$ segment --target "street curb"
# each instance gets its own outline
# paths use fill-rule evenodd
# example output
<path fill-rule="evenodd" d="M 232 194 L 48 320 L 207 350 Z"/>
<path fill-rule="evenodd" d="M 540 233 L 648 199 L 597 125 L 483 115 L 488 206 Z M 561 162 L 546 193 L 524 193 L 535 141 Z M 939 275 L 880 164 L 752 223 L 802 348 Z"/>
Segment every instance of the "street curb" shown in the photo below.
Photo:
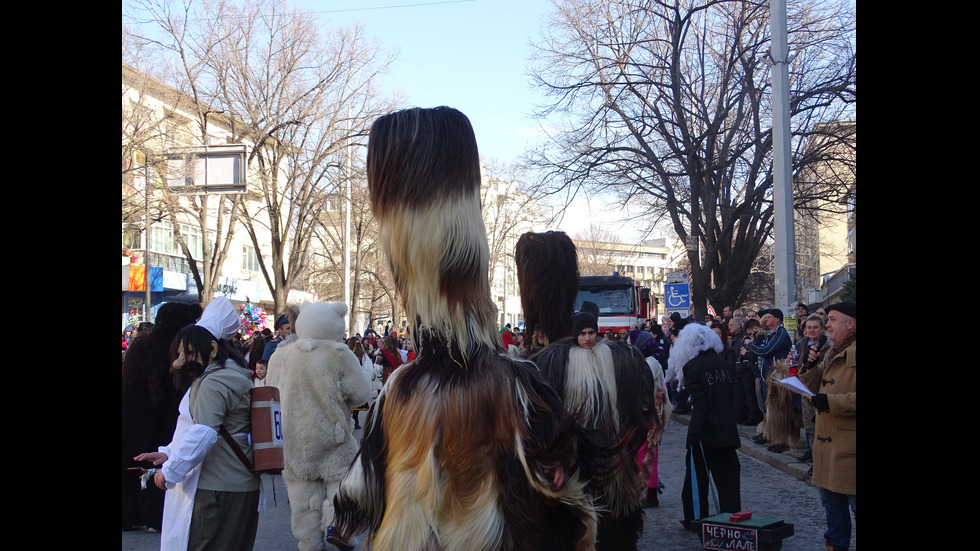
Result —
<path fill-rule="evenodd" d="M 751 440 L 757 433 L 755 427 L 748 427 L 739 425 L 738 428 L 742 442 L 739 451 L 775 467 L 806 482 L 810 480 L 807 474 L 811 467 L 811 464 L 798 461 L 797 456 L 804 454 L 804 449 L 791 448 L 786 452 L 773 452 Z M 671 413 L 671 419 L 684 425 L 690 425 L 690 414 Z"/>

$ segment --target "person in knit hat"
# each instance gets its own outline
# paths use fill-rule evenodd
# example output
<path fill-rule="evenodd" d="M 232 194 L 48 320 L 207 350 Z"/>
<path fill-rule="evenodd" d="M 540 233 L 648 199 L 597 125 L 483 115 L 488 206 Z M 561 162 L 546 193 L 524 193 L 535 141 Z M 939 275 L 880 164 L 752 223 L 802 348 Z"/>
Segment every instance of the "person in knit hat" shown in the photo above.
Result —
<path fill-rule="evenodd" d="M 597 341 L 598 331 L 598 324 L 596 319 L 590 312 L 580 312 L 573 315 L 572 322 L 573 334 L 579 347 L 591 350 L 595 345 Z"/>
<path fill-rule="evenodd" d="M 536 364 L 569 409 L 574 412 L 590 444 L 579 449 L 616 448 L 617 452 L 609 456 L 590 457 L 588 452 L 580 452 L 580 463 L 599 513 L 596 550 L 633 550 L 643 529 L 641 496 L 639 451 L 646 441 L 654 410 L 655 385 L 652 373 L 640 350 L 622 341 L 598 339 L 598 322 L 591 306 L 583 303 L 582 310 L 571 317 L 572 335 L 549 345 L 529 359 Z"/>

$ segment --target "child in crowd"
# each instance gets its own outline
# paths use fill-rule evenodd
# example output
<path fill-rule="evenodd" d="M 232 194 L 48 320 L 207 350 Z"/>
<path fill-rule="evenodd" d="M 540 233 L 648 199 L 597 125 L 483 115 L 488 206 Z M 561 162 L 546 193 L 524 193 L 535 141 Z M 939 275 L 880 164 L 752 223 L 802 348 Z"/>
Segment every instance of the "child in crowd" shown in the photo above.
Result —
<path fill-rule="evenodd" d="M 255 372 L 254 386 L 259 387 L 266 386 L 266 378 L 268 371 L 268 361 L 259 359 L 256 363 Z"/>

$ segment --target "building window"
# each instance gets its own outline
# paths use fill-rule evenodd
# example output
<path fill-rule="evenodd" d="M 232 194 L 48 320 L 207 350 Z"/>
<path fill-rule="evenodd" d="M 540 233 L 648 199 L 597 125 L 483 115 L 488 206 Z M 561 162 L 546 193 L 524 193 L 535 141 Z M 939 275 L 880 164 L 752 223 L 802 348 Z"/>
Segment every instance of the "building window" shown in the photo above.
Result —
<path fill-rule="evenodd" d="M 203 258 L 203 240 L 201 236 L 200 228 L 184 224 L 180 224 L 180 228 L 184 241 L 191 252 L 192 256 L 195 260 L 199 260 Z M 178 250 L 176 254 L 181 254 Z"/>
<path fill-rule="evenodd" d="M 182 256 L 183 252 L 177 243 L 174 235 L 173 226 L 168 222 L 157 222 L 152 227 L 151 231 L 150 250 L 162 254 Z M 200 228 L 186 224 L 179 225 L 184 241 L 191 252 L 192 258 L 200 261 L 203 257 L 203 240 Z"/>
<path fill-rule="evenodd" d="M 149 249 L 154 252 L 165 254 L 176 254 L 176 248 L 174 239 L 172 226 L 167 222 L 157 222 L 151 226 Z"/>
<path fill-rule="evenodd" d="M 256 272 L 260 271 L 260 268 L 257 255 L 253 246 L 243 245 L 242 269 Z"/>

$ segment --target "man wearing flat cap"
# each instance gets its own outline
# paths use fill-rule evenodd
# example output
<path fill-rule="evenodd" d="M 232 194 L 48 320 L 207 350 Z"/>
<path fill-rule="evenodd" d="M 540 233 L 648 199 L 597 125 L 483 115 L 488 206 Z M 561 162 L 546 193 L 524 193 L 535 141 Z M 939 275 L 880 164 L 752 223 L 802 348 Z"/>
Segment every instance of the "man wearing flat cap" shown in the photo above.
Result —
<path fill-rule="evenodd" d="M 792 348 L 792 339 L 788 332 L 783 324 L 784 315 L 781 309 L 775 308 L 766 310 L 761 310 L 758 314 L 769 331 L 760 345 L 753 342 L 746 343 L 739 351 L 745 356 L 746 349 L 762 359 L 759 384 L 757 385 L 760 392 L 760 409 L 765 413 L 765 406 L 764 397 L 768 395 L 767 390 L 767 383 L 771 366 L 778 360 L 786 358 Z"/>
<path fill-rule="evenodd" d="M 292 326 L 289 321 L 287 314 L 282 314 L 274 321 L 274 328 L 277 334 L 275 338 L 267 343 L 266 347 L 263 352 L 262 360 L 268 362 L 278 346 L 292 331 Z"/>
<path fill-rule="evenodd" d="M 827 332 L 833 342 L 821 365 L 802 374 L 800 378 L 815 395 L 811 398 L 816 414 L 814 433 L 812 484 L 820 489 L 821 502 L 825 510 L 828 528 L 824 535 L 827 550 L 846 550 L 850 544 L 852 526 L 849 508 L 856 514 L 856 302 L 850 301 L 827 306 Z"/>

